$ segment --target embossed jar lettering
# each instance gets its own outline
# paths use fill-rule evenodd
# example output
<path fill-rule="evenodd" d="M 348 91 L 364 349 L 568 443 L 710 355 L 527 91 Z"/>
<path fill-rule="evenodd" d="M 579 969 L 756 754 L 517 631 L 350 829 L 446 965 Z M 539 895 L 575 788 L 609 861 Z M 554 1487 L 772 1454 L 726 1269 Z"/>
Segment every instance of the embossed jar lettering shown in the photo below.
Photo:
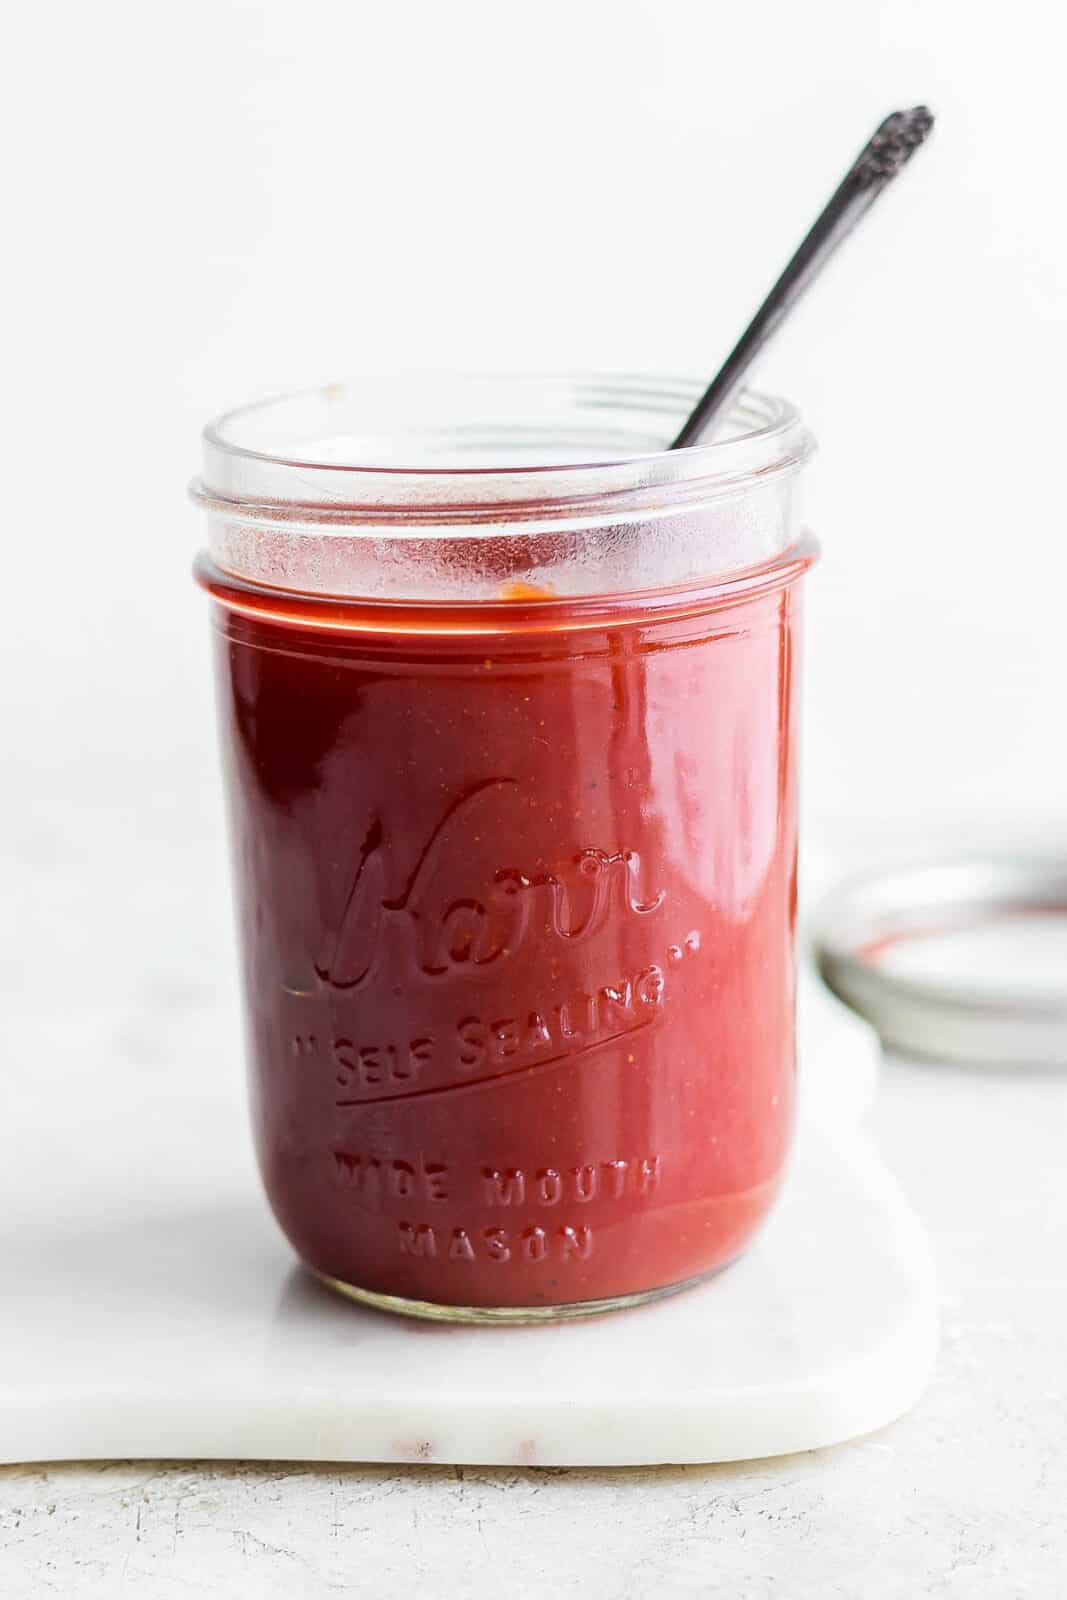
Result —
<path fill-rule="evenodd" d="M 594 1249 L 593 1230 L 585 1225 L 565 1224 L 551 1229 L 535 1224 L 516 1231 L 495 1227 L 471 1228 L 456 1227 L 448 1228 L 403 1220 L 398 1223 L 398 1244 L 401 1254 L 427 1260 L 446 1260 L 453 1263 L 474 1263 L 481 1260 L 501 1264 L 523 1261 L 536 1264 L 552 1260 L 590 1260 Z"/>

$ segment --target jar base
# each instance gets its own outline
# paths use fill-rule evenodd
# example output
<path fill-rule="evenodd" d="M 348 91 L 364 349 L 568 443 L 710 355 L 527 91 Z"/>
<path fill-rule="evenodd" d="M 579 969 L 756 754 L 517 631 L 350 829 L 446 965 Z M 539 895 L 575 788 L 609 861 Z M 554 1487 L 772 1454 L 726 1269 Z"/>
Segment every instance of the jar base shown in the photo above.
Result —
<path fill-rule="evenodd" d="M 316 1278 L 327 1287 L 345 1297 L 373 1309 L 405 1317 L 464 1325 L 527 1325 L 572 1320 L 637 1307 L 678 1294 L 705 1282 L 728 1269 L 730 1261 L 695 1276 L 667 1285 L 613 1297 L 554 1305 L 497 1307 L 465 1306 L 424 1301 L 380 1293 L 351 1284 L 312 1269 Z"/>

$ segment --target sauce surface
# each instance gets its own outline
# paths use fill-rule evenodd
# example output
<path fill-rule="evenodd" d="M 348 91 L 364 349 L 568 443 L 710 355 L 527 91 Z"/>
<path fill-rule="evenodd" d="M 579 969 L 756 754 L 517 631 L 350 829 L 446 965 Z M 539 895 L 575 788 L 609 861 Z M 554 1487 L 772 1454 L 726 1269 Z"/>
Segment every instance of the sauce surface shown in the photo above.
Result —
<path fill-rule="evenodd" d="M 466 632 L 460 619 L 427 632 L 424 608 L 319 607 L 313 616 L 260 591 L 235 592 L 208 569 L 202 576 L 215 593 L 219 693 L 238 887 L 256 1141 L 269 1200 L 297 1252 L 322 1274 L 383 1294 L 469 1307 L 538 1307 L 612 1298 L 679 1283 L 724 1265 L 740 1253 L 774 1200 L 792 1126 L 796 818 L 794 724 L 797 586 L 783 583 L 730 603 L 661 615 L 603 602 L 591 624 L 561 601 L 546 608 L 519 594 L 499 632 Z"/>

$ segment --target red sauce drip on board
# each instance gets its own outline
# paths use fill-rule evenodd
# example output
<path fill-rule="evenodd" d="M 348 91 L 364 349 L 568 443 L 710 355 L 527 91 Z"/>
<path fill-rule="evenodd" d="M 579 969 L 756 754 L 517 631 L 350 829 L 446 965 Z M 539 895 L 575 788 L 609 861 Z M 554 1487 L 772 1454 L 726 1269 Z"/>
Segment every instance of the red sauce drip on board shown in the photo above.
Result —
<path fill-rule="evenodd" d="M 789 1143 L 794 1102 L 793 963 L 796 831 L 793 668 L 800 562 L 790 574 L 725 604 L 694 603 L 655 613 L 627 601 L 547 602 L 527 588 L 489 609 L 298 601 L 246 588 L 204 567 L 200 577 L 215 594 L 221 717 L 231 799 L 258 1154 L 269 1198 L 295 1249 L 320 1273 L 378 1293 L 468 1307 L 540 1307 L 615 1297 L 678 1283 L 726 1264 L 741 1252 L 773 1201 Z"/>

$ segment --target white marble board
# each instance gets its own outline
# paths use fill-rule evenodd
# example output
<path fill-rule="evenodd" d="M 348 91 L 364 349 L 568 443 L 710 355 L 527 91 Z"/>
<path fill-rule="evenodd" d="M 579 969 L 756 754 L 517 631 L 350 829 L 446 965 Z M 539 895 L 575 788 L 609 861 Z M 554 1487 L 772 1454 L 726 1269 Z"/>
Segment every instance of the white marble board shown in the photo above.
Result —
<path fill-rule="evenodd" d="M 750 1255 L 706 1286 L 654 1306 L 565 1326 L 457 1329 L 385 1317 L 333 1297 L 296 1266 L 268 1213 L 253 1173 L 232 1060 L 220 1048 L 220 1018 L 192 1010 L 168 1048 L 197 1067 L 161 1096 L 159 1075 L 118 1058 L 74 1079 L 69 1095 L 27 1097 L 36 1117 L 8 1122 L 0 1145 L 11 1203 L 0 1221 L 5 1296 L 0 1373 L 0 1460 L 9 1461 L 135 1457 L 195 1457 L 571 1465 L 715 1462 L 809 1449 L 873 1430 L 910 1407 L 926 1381 L 937 1339 L 932 1269 L 925 1236 L 859 1125 L 872 1091 L 872 1045 L 866 1031 L 811 994 L 801 1047 L 807 1086 L 797 1150 L 785 1196 Z"/>

